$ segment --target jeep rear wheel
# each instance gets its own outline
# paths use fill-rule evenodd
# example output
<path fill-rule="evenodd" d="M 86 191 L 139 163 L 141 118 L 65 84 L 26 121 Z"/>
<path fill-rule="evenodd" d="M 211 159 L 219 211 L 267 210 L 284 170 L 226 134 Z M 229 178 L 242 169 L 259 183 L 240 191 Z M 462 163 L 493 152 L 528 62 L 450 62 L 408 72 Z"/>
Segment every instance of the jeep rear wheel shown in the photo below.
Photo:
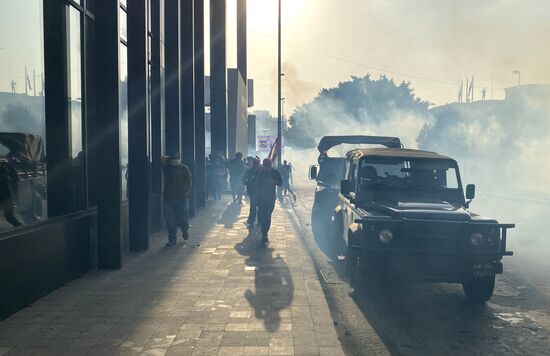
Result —
<path fill-rule="evenodd" d="M 494 289 L 495 283 L 495 275 L 493 275 L 488 277 L 474 278 L 462 283 L 464 293 L 467 299 L 473 302 L 478 303 L 483 303 L 487 301 L 492 297 Z"/>

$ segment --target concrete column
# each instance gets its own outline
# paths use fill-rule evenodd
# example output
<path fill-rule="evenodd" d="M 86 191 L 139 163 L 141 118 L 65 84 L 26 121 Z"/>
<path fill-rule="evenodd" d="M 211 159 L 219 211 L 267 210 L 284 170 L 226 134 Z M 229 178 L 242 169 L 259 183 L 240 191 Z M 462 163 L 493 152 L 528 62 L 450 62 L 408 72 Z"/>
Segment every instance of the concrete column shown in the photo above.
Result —
<path fill-rule="evenodd" d="M 220 152 L 227 156 L 227 102 L 226 63 L 226 0 L 210 0 L 210 69 L 211 109 L 211 131 L 212 153 L 216 154 Z"/>
<path fill-rule="evenodd" d="M 245 86 L 247 83 L 247 8 L 247 0 L 237 0 L 237 62 L 238 68 L 245 83 Z"/>
<path fill-rule="evenodd" d="M 195 78 L 194 82 L 195 86 L 195 173 L 194 171 L 195 201 L 196 207 L 204 207 L 206 198 L 205 169 L 205 114 L 204 91 L 204 0 L 195 0 L 194 9 L 194 43 L 195 65 Z"/>
<path fill-rule="evenodd" d="M 176 151 L 181 152 L 180 137 L 180 119 L 181 115 L 180 108 L 180 63 L 179 59 L 180 45 L 179 39 L 180 27 L 179 16 L 180 0 L 165 0 L 165 64 L 165 137 L 166 153 L 169 154 Z"/>
<path fill-rule="evenodd" d="M 160 229 L 161 225 L 161 202 L 160 198 L 162 193 L 162 173 L 160 161 L 160 157 L 162 154 L 162 134 L 161 77 L 161 65 L 160 48 L 161 44 L 160 39 L 161 26 L 160 17 L 165 15 L 160 13 L 160 0 L 151 0 L 150 4 L 151 22 L 151 33 L 152 37 L 151 44 L 151 60 L 152 68 L 150 81 L 151 89 L 151 159 L 152 163 L 151 174 L 151 191 L 152 191 L 150 204 L 151 218 L 151 229 L 156 230 Z"/>
<path fill-rule="evenodd" d="M 195 101 L 194 94 L 195 86 L 194 82 L 195 78 L 194 71 L 194 42 L 193 21 L 194 11 L 193 7 L 194 0 L 181 0 L 180 13 L 180 24 L 181 64 L 180 68 L 181 86 L 181 138 L 182 162 L 188 166 L 193 174 L 195 174 L 195 118 L 194 107 Z M 190 195 L 189 202 L 190 214 L 194 216 L 195 206 L 195 201 L 194 186 Z"/>
<path fill-rule="evenodd" d="M 96 173 L 89 175 L 95 179 L 98 211 L 98 268 L 120 268 L 122 264 L 121 240 L 121 176 L 119 106 L 119 26 L 118 22 L 119 4 L 118 0 L 104 0 L 95 10 L 95 43 L 97 75 L 96 82 L 96 115 L 90 123 L 90 139 L 88 144 L 90 155 L 90 171 Z"/>
<path fill-rule="evenodd" d="M 59 0 L 44 0 L 44 22 L 45 92 L 48 94 L 45 98 L 46 129 L 47 155 L 48 172 L 47 176 L 48 198 L 47 202 L 49 218 L 71 213 L 71 191 L 67 188 L 71 183 L 72 173 L 70 169 L 72 165 L 70 160 L 69 143 L 70 136 L 68 120 L 69 116 L 67 100 L 68 94 L 68 83 L 66 45 L 66 4 Z"/>
<path fill-rule="evenodd" d="M 149 194 L 150 190 L 148 149 L 148 76 L 146 0 L 133 0 L 128 2 L 127 12 L 128 18 L 128 131 L 129 156 L 128 173 L 129 208 L 129 230 L 130 250 L 135 251 L 147 249 L 149 245 Z"/>

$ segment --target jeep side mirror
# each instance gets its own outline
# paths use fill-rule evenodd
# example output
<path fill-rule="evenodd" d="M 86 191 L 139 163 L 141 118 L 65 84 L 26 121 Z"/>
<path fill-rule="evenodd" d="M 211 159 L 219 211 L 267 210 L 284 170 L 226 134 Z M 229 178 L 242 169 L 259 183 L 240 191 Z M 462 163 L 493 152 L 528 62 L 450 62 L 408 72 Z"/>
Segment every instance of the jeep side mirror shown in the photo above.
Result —
<path fill-rule="evenodd" d="M 315 165 L 311 165 L 309 168 L 309 179 L 311 180 L 315 180 L 317 178 L 318 174 L 318 167 Z"/>
<path fill-rule="evenodd" d="M 475 197 L 475 185 L 473 184 L 468 184 L 466 187 L 466 199 L 469 200 L 473 200 Z"/>
<path fill-rule="evenodd" d="M 341 194 L 344 195 L 348 195 L 351 193 L 352 189 L 351 182 L 348 180 L 342 180 L 341 183 Z"/>

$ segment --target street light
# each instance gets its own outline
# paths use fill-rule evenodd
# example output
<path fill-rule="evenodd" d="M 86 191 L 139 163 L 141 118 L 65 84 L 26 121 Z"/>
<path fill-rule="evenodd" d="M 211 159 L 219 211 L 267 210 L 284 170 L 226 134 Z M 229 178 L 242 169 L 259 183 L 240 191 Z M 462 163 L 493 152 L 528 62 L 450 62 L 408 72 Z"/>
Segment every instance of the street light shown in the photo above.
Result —
<path fill-rule="evenodd" d="M 282 77 L 281 48 L 281 0 L 279 0 L 278 3 L 278 79 L 278 98 L 277 102 L 278 108 L 278 133 L 277 137 L 279 142 L 277 154 L 278 158 L 277 162 L 279 167 L 282 160 L 282 115 L 282 85 L 281 81 Z"/>
<path fill-rule="evenodd" d="M 515 70 L 512 71 L 513 74 L 518 75 L 518 87 L 521 83 L 521 74 L 520 70 L 515 69 Z"/>

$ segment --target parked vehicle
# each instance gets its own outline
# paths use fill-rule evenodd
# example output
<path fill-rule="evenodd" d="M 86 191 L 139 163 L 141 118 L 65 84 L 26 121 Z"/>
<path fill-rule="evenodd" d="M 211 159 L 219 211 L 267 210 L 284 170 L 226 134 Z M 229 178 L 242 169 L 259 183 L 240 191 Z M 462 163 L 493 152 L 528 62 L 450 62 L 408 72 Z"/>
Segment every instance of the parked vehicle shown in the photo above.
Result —
<path fill-rule="evenodd" d="M 316 187 L 312 212 L 312 227 L 315 237 L 326 231 L 330 226 L 330 222 L 334 209 L 338 203 L 338 194 L 340 191 L 340 183 L 343 178 L 346 158 L 344 155 L 336 156 L 329 156 L 328 151 L 337 146 L 344 144 L 362 145 L 366 144 L 373 145 L 381 145 L 390 148 L 398 148 L 402 147 L 400 139 L 396 137 L 364 136 L 357 135 L 355 136 L 326 136 L 321 139 L 317 147 L 319 152 L 318 161 L 318 165 L 310 165 L 309 178 L 316 181 Z"/>
<path fill-rule="evenodd" d="M 46 184 L 44 148 L 44 144 L 42 138 L 37 135 L 18 133 L 0 133 L 0 160 L 14 167 L 19 178 L 17 185 L 17 192 L 14 192 L 16 207 L 15 211 L 21 215 L 25 223 L 28 224 L 41 220 L 43 216 L 43 202 L 46 198 Z"/>
<path fill-rule="evenodd" d="M 398 280 L 401 276 L 428 281 L 454 283 L 461 283 L 466 297 L 474 302 L 485 302 L 491 298 L 495 284 L 495 275 L 503 272 L 502 257 L 514 254 L 506 249 L 507 229 L 513 228 L 515 224 L 501 224 L 495 219 L 484 217 L 471 211 L 468 207 L 475 196 L 475 185 L 467 185 L 464 193 L 458 165 L 454 159 L 433 152 L 399 148 L 371 148 L 351 151 L 346 155 L 344 173 L 333 222 L 336 238 L 342 238 L 347 242 L 349 272 L 353 275 L 382 277 L 391 280 Z"/>

